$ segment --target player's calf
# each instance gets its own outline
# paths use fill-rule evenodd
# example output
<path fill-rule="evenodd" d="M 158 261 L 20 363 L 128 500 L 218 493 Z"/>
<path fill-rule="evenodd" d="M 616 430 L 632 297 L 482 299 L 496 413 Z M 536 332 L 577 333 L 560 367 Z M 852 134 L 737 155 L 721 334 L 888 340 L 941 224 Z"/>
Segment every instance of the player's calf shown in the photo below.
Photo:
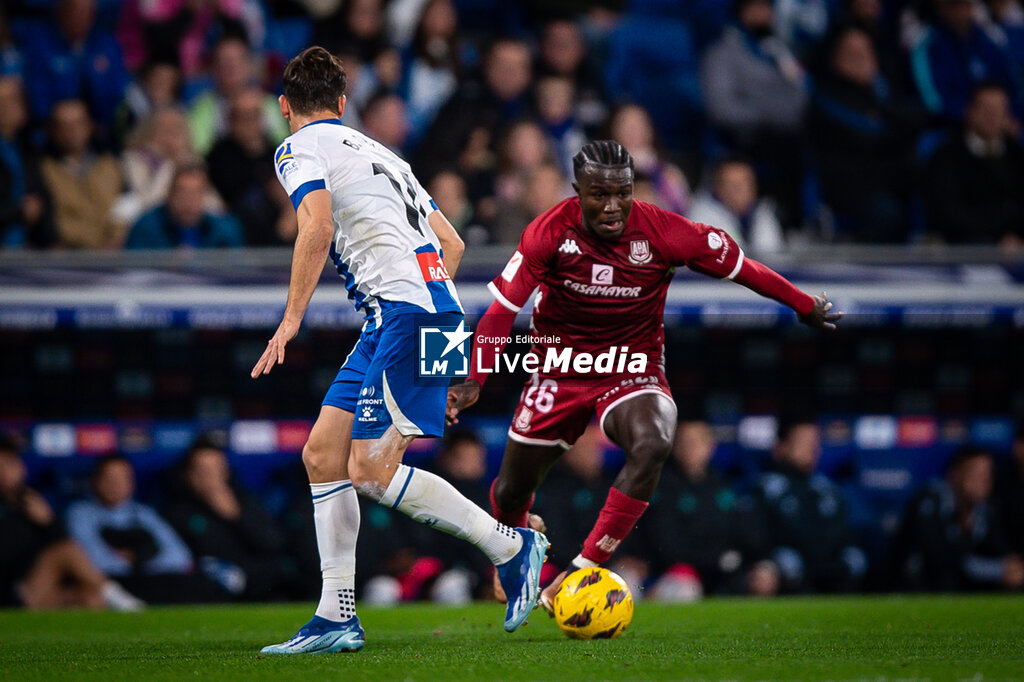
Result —
<path fill-rule="evenodd" d="M 626 461 L 615 481 L 614 487 L 633 498 L 645 501 L 650 499 L 657 485 L 662 469 L 672 449 L 672 439 L 665 434 L 655 431 L 634 439 L 626 451 Z"/>
<path fill-rule="evenodd" d="M 564 449 L 558 446 L 547 446 L 527 445 L 511 439 L 507 442 L 500 472 L 492 484 L 490 492 L 491 510 L 495 518 L 513 527 L 526 527 L 528 522 L 528 513 L 533 501 L 535 492 L 553 463 L 564 453 Z"/>
<path fill-rule="evenodd" d="M 353 441 L 348 467 L 353 486 L 360 494 L 380 503 L 398 470 L 405 450 L 414 437 L 410 436 L 403 436 L 392 426 L 377 440 L 362 439 Z"/>
<path fill-rule="evenodd" d="M 490 491 L 491 512 L 495 519 L 512 527 L 528 527 L 529 517 L 529 510 L 533 503 L 535 498 L 532 490 L 517 494 L 511 493 L 509 486 L 503 483 L 500 475 L 492 484 Z"/>
<path fill-rule="evenodd" d="M 601 416 L 601 424 L 609 438 L 626 452 L 626 461 L 613 486 L 629 497 L 644 501 L 649 500 L 655 489 L 664 463 L 671 452 L 675 430 L 677 411 L 675 404 L 667 394 L 659 391 L 648 391 L 628 395 L 629 399 L 610 409 Z"/>

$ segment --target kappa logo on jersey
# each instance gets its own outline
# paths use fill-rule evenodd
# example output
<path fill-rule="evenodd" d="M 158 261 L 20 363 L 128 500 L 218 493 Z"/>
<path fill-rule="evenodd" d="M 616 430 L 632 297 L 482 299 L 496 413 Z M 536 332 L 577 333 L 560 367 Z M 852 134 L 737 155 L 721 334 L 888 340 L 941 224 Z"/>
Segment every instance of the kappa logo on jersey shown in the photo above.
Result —
<path fill-rule="evenodd" d="M 472 333 L 462 320 L 457 327 L 419 327 L 420 336 L 418 377 L 464 377 L 469 375 L 469 350 Z"/>
<path fill-rule="evenodd" d="M 558 249 L 559 252 L 567 254 L 574 254 L 581 255 L 582 253 L 575 240 L 567 238 Z"/>
<path fill-rule="evenodd" d="M 593 264 L 592 269 L 592 274 L 591 283 L 598 285 L 611 285 L 613 281 L 613 266 L 602 264 Z"/>
<path fill-rule="evenodd" d="M 521 266 L 523 259 L 522 253 L 516 250 L 501 273 L 501 277 L 506 281 L 511 282 Z"/>
<path fill-rule="evenodd" d="M 652 257 L 648 239 L 642 240 L 632 240 L 630 243 L 630 248 L 629 261 L 634 264 L 641 265 L 651 261 Z"/>
<path fill-rule="evenodd" d="M 431 251 L 415 254 L 425 282 L 438 281 L 445 281 L 451 279 L 440 256 L 437 252 Z"/>

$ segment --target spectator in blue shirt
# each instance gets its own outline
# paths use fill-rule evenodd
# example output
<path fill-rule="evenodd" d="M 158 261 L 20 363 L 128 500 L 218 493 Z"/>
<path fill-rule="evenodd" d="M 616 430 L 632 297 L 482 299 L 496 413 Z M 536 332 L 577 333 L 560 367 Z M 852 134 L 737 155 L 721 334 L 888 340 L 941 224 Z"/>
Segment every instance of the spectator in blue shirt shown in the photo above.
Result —
<path fill-rule="evenodd" d="M 126 249 L 163 249 L 179 247 L 210 248 L 222 248 L 243 246 L 242 228 L 235 216 L 212 214 L 204 208 L 204 202 L 209 190 L 209 181 L 205 167 L 200 164 L 189 164 L 178 169 L 171 184 L 167 202 L 143 215 L 132 228 L 127 238 Z"/>
<path fill-rule="evenodd" d="M 1009 92 L 1015 92 L 1008 55 L 992 41 L 977 21 L 973 0 L 936 0 L 937 19 L 911 53 L 913 76 L 922 99 L 930 111 L 950 121 L 962 120 L 972 90 L 979 82 L 990 81 L 1000 83 Z M 1015 111 L 1020 112 L 1019 96 L 1013 103 Z"/>
<path fill-rule="evenodd" d="M 34 119 L 47 120 L 53 105 L 59 101 L 69 99 L 85 99 L 95 119 L 108 130 L 114 120 L 115 111 L 123 96 L 128 80 L 119 47 L 112 33 L 96 26 L 96 0 L 59 0 L 55 8 L 55 21 L 30 25 L 22 35 L 25 54 L 26 83 Z"/>
<path fill-rule="evenodd" d="M 71 536 L 81 544 L 94 563 L 108 575 L 121 576 L 134 574 L 188 573 L 192 568 L 192 557 L 190 551 L 174 530 L 152 507 L 135 501 L 135 475 L 131 463 L 126 459 L 114 456 L 102 460 L 97 466 L 92 477 L 93 499 L 76 502 L 69 507 L 67 521 Z"/>
<path fill-rule="evenodd" d="M 0 606 L 22 605 L 30 609 L 51 609 L 70 606 L 96 608 L 105 606 L 116 610 L 133 611 L 142 609 L 145 604 L 96 567 L 78 543 L 68 537 L 65 528 L 46 499 L 38 492 L 27 485 L 27 469 L 20 456 L 17 443 L 8 437 L 0 435 Z"/>

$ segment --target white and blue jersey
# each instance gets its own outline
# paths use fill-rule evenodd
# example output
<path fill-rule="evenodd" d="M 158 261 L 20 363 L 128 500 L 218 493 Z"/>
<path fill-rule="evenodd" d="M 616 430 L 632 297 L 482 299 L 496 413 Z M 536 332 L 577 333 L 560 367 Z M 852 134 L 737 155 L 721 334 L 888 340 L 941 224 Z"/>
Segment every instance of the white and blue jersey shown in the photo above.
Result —
<path fill-rule="evenodd" d="M 305 125 L 283 142 L 274 155 L 277 174 L 297 211 L 305 195 L 320 188 L 330 192 L 334 232 L 330 255 L 357 310 L 366 314 L 362 333 L 324 398 L 323 404 L 354 412 L 352 439 L 377 439 L 392 425 L 404 436 L 442 436 L 449 379 L 442 377 L 417 377 L 418 326 L 456 326 L 464 317 L 458 294 L 444 266 L 440 244 L 426 217 L 438 208 L 413 175 L 408 164 L 385 147 L 334 119 L 324 119 Z"/>
<path fill-rule="evenodd" d="M 410 171 L 410 166 L 387 148 L 335 119 L 322 119 L 306 125 L 283 141 L 275 153 L 275 167 L 280 181 L 296 209 L 309 192 L 325 188 L 331 195 L 334 235 L 330 255 L 357 310 L 365 313 L 367 330 L 377 328 L 385 318 L 397 312 L 463 312 L 455 288 L 444 268 L 439 240 L 428 224 L 427 217 L 437 206 Z"/>

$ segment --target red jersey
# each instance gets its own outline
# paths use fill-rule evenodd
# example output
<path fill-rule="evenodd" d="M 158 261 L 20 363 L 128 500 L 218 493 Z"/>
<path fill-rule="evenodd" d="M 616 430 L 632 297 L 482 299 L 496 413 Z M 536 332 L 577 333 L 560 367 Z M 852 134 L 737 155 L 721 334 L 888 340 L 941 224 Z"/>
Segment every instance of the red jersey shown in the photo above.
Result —
<path fill-rule="evenodd" d="M 689 220 L 645 202 L 634 201 L 624 229 L 617 241 L 603 241 L 583 226 L 579 198 L 569 198 L 538 217 L 525 229 L 517 249 L 499 276 L 487 285 L 498 301 L 511 311 L 519 312 L 535 289 L 540 288 L 534 303 L 531 333 L 539 339 L 534 349 L 543 357 L 549 347 L 596 354 L 615 346 L 621 352 L 646 354 L 650 371 L 663 366 L 663 312 L 668 288 L 675 267 L 684 266 L 714 277 L 736 277 L 745 260 L 741 249 L 725 231 Z"/>

